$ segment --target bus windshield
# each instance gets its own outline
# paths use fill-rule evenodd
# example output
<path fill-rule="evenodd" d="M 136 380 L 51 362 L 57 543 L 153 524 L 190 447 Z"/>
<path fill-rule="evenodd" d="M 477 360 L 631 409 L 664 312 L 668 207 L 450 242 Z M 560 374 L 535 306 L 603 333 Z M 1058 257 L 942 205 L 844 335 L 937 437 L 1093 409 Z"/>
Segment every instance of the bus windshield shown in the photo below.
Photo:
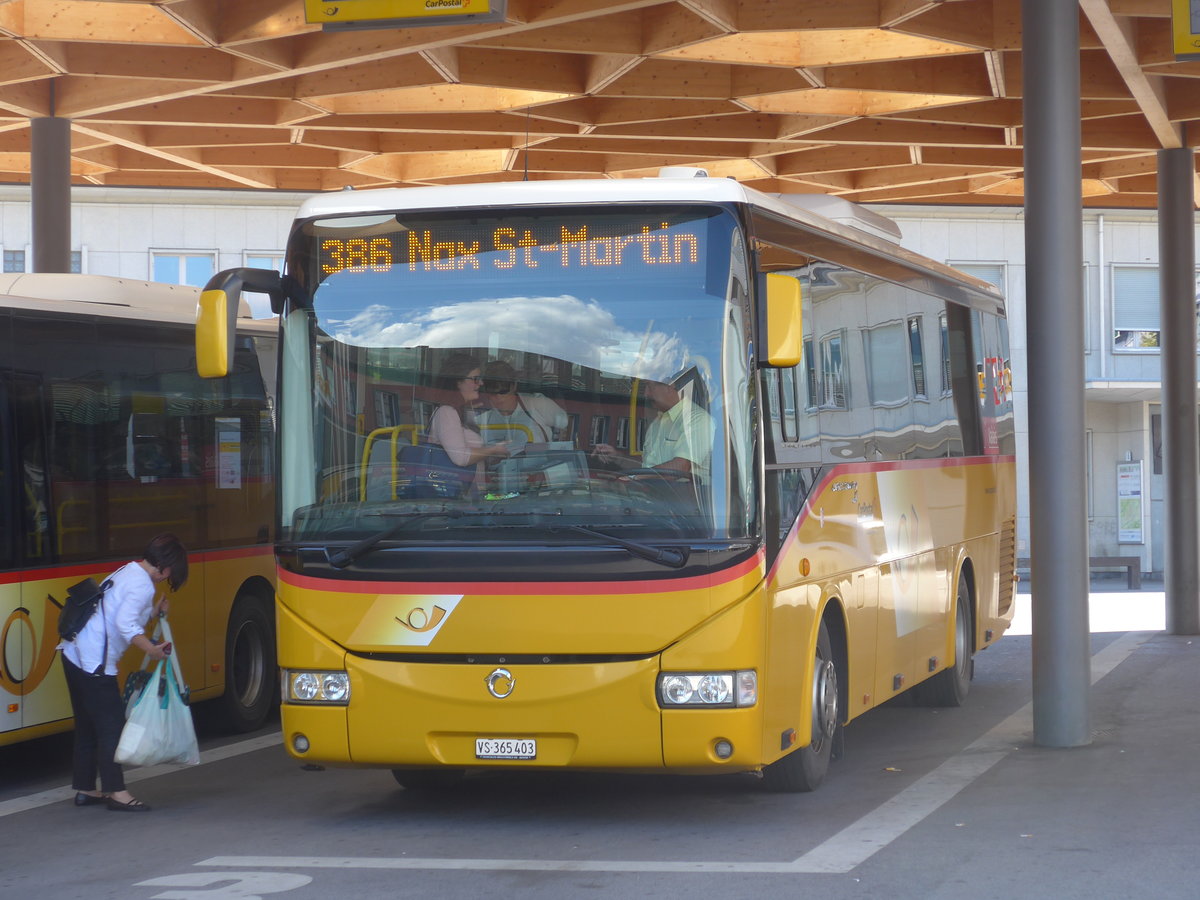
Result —
<path fill-rule="evenodd" d="M 732 214 L 720 205 L 652 205 L 398 213 L 310 220 L 299 225 L 289 251 L 289 272 L 307 291 L 285 314 L 281 422 L 284 447 L 279 484 L 283 541 L 359 541 L 384 534 L 394 541 L 456 540 L 597 542 L 587 528 L 631 540 L 701 540 L 752 537 L 755 519 L 754 446 L 747 262 L 741 230 Z"/>

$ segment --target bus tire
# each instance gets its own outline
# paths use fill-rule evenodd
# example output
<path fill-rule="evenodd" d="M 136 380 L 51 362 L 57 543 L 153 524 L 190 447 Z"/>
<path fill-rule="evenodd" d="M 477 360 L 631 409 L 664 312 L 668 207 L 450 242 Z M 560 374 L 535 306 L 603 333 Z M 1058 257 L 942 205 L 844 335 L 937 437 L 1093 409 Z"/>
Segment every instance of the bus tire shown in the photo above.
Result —
<path fill-rule="evenodd" d="M 243 593 L 235 601 L 226 632 L 225 661 L 225 689 L 221 699 L 224 720 L 233 731 L 245 733 L 261 727 L 278 699 L 276 687 L 277 673 L 273 616 L 269 602 L 256 595 Z"/>
<path fill-rule="evenodd" d="M 435 791 L 452 789 L 460 785 L 465 778 L 465 770 L 452 768 L 427 768 L 423 769 L 393 769 L 392 774 L 396 782 L 407 791 Z"/>
<path fill-rule="evenodd" d="M 974 672 L 971 597 L 966 571 L 959 574 L 955 604 L 955 632 L 954 636 L 955 658 L 952 665 L 914 687 L 913 697 L 917 703 L 924 706 L 945 707 L 958 707 L 964 704 Z"/>
<path fill-rule="evenodd" d="M 808 745 L 794 750 L 762 770 L 763 787 L 772 792 L 809 792 L 815 790 L 823 781 L 828 771 L 837 730 L 840 726 L 839 674 L 826 624 L 821 622 L 814 660 L 812 682 L 812 739 Z"/>

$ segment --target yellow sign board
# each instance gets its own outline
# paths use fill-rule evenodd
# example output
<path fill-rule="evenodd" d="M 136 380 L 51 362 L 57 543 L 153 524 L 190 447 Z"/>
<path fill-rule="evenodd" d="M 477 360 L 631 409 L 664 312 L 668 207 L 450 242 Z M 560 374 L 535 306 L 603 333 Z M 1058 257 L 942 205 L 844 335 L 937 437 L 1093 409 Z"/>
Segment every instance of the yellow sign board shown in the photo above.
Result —
<path fill-rule="evenodd" d="M 503 15 L 503 0 L 305 0 L 306 21 L 310 23 L 347 27 L 388 27 L 395 25 L 452 24 L 457 18 L 472 21 L 494 21 L 497 10 Z"/>
<path fill-rule="evenodd" d="M 1172 0 L 1172 12 L 1174 53 L 1178 59 L 1200 59 L 1200 0 Z"/>

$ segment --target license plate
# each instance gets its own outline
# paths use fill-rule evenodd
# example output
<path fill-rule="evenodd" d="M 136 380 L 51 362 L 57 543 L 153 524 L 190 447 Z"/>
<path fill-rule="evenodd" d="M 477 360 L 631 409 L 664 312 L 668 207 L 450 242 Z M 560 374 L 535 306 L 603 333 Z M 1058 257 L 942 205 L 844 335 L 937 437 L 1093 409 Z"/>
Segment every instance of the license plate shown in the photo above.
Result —
<path fill-rule="evenodd" d="M 476 743 L 476 759 L 495 759 L 528 760 L 537 758 L 536 739 L 498 738 L 477 738 Z"/>

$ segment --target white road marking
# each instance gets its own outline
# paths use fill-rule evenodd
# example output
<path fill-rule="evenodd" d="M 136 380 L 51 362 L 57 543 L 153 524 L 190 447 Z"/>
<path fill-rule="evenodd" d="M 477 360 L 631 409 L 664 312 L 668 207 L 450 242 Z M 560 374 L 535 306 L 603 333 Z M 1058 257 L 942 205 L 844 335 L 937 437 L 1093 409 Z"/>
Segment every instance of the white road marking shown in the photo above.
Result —
<path fill-rule="evenodd" d="M 1032 731 L 1032 703 L 1027 704 L 954 756 L 840 832 L 792 861 L 766 862 L 490 859 L 218 856 L 196 863 L 201 866 L 252 868 L 317 869 L 454 870 L 647 873 L 704 873 L 787 874 L 791 873 L 846 874 L 913 828 L 1011 753 Z M 1091 684 L 1095 684 L 1129 656 L 1149 637 L 1149 633 L 1131 633 L 1121 636 L 1091 658 Z"/>
<path fill-rule="evenodd" d="M 282 746 L 282 736 L 280 732 L 270 734 L 214 748 L 201 753 L 200 765 L 208 764 L 263 749 Z M 0 818 L 73 798 L 76 791 L 68 785 L 5 801 L 0 801 Z M 177 765 L 161 765 L 151 767 L 130 769 L 125 772 L 125 783 L 135 783 L 190 767 Z"/>

